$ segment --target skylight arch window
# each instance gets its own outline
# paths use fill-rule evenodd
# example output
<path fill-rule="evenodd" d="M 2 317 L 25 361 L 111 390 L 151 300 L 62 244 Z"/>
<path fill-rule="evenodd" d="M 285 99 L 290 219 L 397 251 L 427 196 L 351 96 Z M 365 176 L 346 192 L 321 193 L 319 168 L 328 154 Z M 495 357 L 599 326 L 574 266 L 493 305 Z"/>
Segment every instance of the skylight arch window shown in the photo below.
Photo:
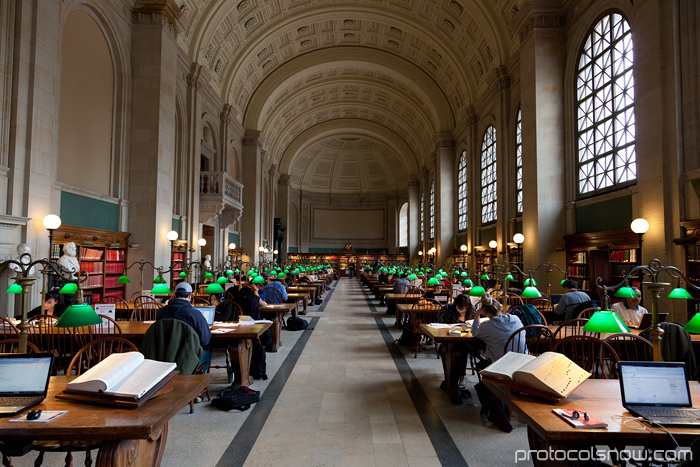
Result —
<path fill-rule="evenodd" d="M 620 13 L 611 13 L 600 19 L 586 39 L 579 59 L 576 86 L 577 124 L 577 178 L 579 195 L 588 195 L 607 191 L 633 183 L 636 179 L 635 127 L 633 61 L 633 45 L 630 25 Z"/>
<path fill-rule="evenodd" d="M 482 143 L 481 162 L 481 194 L 482 216 L 482 224 L 487 224 L 497 220 L 497 170 L 496 157 L 496 128 L 491 124 L 485 131 Z"/>
<path fill-rule="evenodd" d="M 516 120 L 515 143 L 515 161 L 516 183 L 516 214 L 522 214 L 523 210 L 523 173 L 522 150 L 522 113 L 521 108 L 518 108 Z"/>
<path fill-rule="evenodd" d="M 432 181 L 430 187 L 429 209 L 430 209 L 429 213 L 430 219 L 430 238 L 431 240 L 435 238 L 435 183 L 436 182 Z"/>
<path fill-rule="evenodd" d="M 421 190 L 420 199 L 420 242 L 423 243 L 424 241 L 424 231 L 425 233 L 424 226 L 424 194 Z"/>
<path fill-rule="evenodd" d="M 467 229 L 468 225 L 467 191 L 467 151 L 463 150 L 459 160 L 457 180 L 458 192 L 458 230 L 462 231 Z"/>

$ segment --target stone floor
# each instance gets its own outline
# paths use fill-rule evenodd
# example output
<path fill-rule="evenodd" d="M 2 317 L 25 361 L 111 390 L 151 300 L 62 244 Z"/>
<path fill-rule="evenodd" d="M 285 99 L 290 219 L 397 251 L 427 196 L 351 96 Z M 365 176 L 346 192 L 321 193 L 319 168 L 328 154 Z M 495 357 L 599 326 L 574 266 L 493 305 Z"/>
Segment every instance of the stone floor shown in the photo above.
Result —
<path fill-rule="evenodd" d="M 309 328 L 302 332 L 283 331 L 280 352 L 267 354 L 268 381 L 256 381 L 250 387 L 262 391 L 261 402 L 246 412 L 221 412 L 204 403 L 196 405 L 194 415 L 186 407 L 172 419 L 162 465 L 167 467 L 224 466 L 430 466 L 445 465 L 500 466 L 515 465 L 515 450 L 527 448 L 526 426 L 516 419 L 514 432 L 504 433 L 481 417 L 475 399 L 466 399 L 462 406 L 452 406 L 439 387 L 442 377 L 442 366 L 433 349 L 420 352 L 415 359 L 409 349 L 390 343 L 401 334 L 378 302 L 368 297 L 357 281 L 343 278 L 324 297 L 324 304 L 309 309 Z M 212 396 L 227 386 L 225 369 L 213 369 Z M 62 454 L 46 455 L 44 466 L 63 466 Z M 32 465 L 35 453 L 14 460 L 14 465 L 20 467 Z M 77 453 L 73 464 L 83 466 L 84 454 Z M 213 361 L 223 363 L 223 356 L 215 353 Z"/>

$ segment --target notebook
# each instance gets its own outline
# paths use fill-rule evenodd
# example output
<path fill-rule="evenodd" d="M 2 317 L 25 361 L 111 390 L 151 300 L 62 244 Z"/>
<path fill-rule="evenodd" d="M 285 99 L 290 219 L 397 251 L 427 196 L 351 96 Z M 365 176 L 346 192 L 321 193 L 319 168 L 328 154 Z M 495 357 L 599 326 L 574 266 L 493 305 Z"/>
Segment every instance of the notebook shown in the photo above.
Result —
<path fill-rule="evenodd" d="M 693 408 L 684 363 L 680 362 L 633 362 L 623 361 L 618 363 L 619 373 L 619 380 L 621 388 L 622 405 L 632 414 L 643 417 L 658 424 L 668 426 L 682 426 L 693 425 L 700 426 L 700 410 Z"/>
<path fill-rule="evenodd" d="M 213 325 L 215 313 L 215 306 L 193 306 L 194 309 L 202 313 L 202 314 L 206 320 L 210 328 Z"/>
<path fill-rule="evenodd" d="M 639 329 L 645 329 L 652 325 L 652 321 L 653 313 L 644 313 L 640 321 Z M 663 322 L 666 320 L 668 313 L 658 313 L 659 323 Z"/>
<path fill-rule="evenodd" d="M 0 416 L 13 415 L 38 404 L 46 398 L 53 362 L 53 355 L 49 353 L 39 354 L 0 354 Z"/>

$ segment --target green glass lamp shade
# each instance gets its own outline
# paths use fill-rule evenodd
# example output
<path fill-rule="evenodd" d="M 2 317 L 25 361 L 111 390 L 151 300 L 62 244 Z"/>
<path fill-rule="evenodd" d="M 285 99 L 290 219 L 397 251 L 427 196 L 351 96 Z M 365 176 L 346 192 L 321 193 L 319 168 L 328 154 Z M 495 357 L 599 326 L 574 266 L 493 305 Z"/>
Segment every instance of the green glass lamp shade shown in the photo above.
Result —
<path fill-rule="evenodd" d="M 480 297 L 485 293 L 485 289 L 481 286 L 475 286 L 470 290 L 468 295 L 471 296 L 476 297 Z"/>
<path fill-rule="evenodd" d="M 283 272 L 279 272 L 281 273 L 277 274 L 277 278 L 283 279 L 287 277 L 286 276 Z"/>
<path fill-rule="evenodd" d="M 229 269 L 224 273 L 227 275 L 233 275 L 234 273 L 234 271 L 230 269 Z"/>
<path fill-rule="evenodd" d="M 214 277 L 212 273 L 208 272 L 204 274 L 204 278 L 206 279 L 210 279 Z"/>
<path fill-rule="evenodd" d="M 482 274 L 480 277 L 481 280 L 488 280 L 490 279 L 488 275 L 488 274 L 484 273 L 486 274 Z"/>
<path fill-rule="evenodd" d="M 257 273 L 253 271 L 250 271 L 248 275 L 250 277 L 248 278 L 253 278 L 257 276 Z"/>
<path fill-rule="evenodd" d="M 131 283 L 130 279 L 125 275 L 121 275 L 117 280 L 117 283 L 122 284 L 124 284 Z"/>
<path fill-rule="evenodd" d="M 416 280 L 417 278 L 416 274 L 413 274 L 413 273 L 407 277 L 409 278 L 407 279 L 412 280 Z"/>
<path fill-rule="evenodd" d="M 700 334 L 700 313 L 696 313 L 691 319 L 684 327 L 683 329 L 689 333 L 698 334 Z"/>
<path fill-rule="evenodd" d="M 529 278 L 524 281 L 524 286 L 526 287 L 530 287 L 530 286 L 534 287 L 537 286 L 536 280 Z"/>
<path fill-rule="evenodd" d="M 77 284 L 75 283 L 67 283 L 59 290 L 59 294 L 72 294 L 76 292 L 77 292 L 78 288 Z"/>
<path fill-rule="evenodd" d="M 265 283 L 265 279 L 261 276 L 257 275 L 252 281 L 253 284 L 258 284 Z"/>
<path fill-rule="evenodd" d="M 445 273 L 445 272 L 441 267 L 438 272 L 442 275 L 446 274 Z"/>
<path fill-rule="evenodd" d="M 427 282 L 428 285 L 436 285 L 440 283 L 436 277 L 431 277 Z"/>
<path fill-rule="evenodd" d="M 154 279 L 153 283 L 156 284 L 166 283 L 165 282 L 165 281 L 162 277 L 158 276 Z"/>
<path fill-rule="evenodd" d="M 626 333 L 631 332 L 629 328 L 615 312 L 606 310 L 602 310 L 594 313 L 582 329 L 587 332 L 610 333 Z"/>
<path fill-rule="evenodd" d="M 234 272 L 235 274 L 239 274 L 240 272 L 241 271 L 237 268 Z"/>
<path fill-rule="evenodd" d="M 183 271 L 178 274 L 178 277 L 182 278 L 186 278 L 187 277 L 187 273 Z"/>
<path fill-rule="evenodd" d="M 438 273 L 439 274 L 437 274 L 433 277 L 438 280 L 442 280 L 443 279 L 443 275 L 442 275 Z"/>
<path fill-rule="evenodd" d="M 56 323 L 54 327 L 68 328 L 88 326 L 94 325 L 102 323 L 102 319 L 89 304 L 81 303 L 70 305 L 64 312 Z"/>
<path fill-rule="evenodd" d="M 542 297 L 541 293 L 539 291 L 536 287 L 532 286 L 527 286 L 523 291 L 521 295 L 522 297 L 529 298 L 537 298 Z"/>
<path fill-rule="evenodd" d="M 510 274 L 508 274 L 505 278 L 505 280 L 509 280 L 510 281 L 514 280 L 514 277 Z"/>
<path fill-rule="evenodd" d="M 462 284 L 463 284 L 464 287 L 473 287 L 473 281 L 471 279 L 468 279 L 464 280 Z"/>
<path fill-rule="evenodd" d="M 296 275 L 298 275 L 300 271 L 298 270 L 300 269 L 294 269 L 291 273 L 291 274 Z"/>
<path fill-rule="evenodd" d="M 680 287 L 673 289 L 668 296 L 668 298 L 685 299 L 691 299 L 693 298 L 691 294 L 686 290 L 683 288 Z"/>
<path fill-rule="evenodd" d="M 268 272 L 269 270 L 269 268 L 265 267 L 264 270 L 264 272 Z"/>
<path fill-rule="evenodd" d="M 151 294 L 156 295 L 166 295 L 171 293 L 171 291 L 165 283 L 161 283 L 156 285 L 155 285 L 151 291 Z"/>
<path fill-rule="evenodd" d="M 429 275 L 432 271 L 432 270 L 431 268 L 427 268 L 427 271 L 426 271 Z"/>
<path fill-rule="evenodd" d="M 227 277 L 220 276 L 222 277 L 217 278 L 217 283 L 222 284 L 226 283 L 229 281 L 225 278 Z"/>
<path fill-rule="evenodd" d="M 563 286 L 565 281 L 567 280 L 566 278 L 562 280 L 559 284 L 561 286 Z"/>
<path fill-rule="evenodd" d="M 19 284 L 15 283 L 13 283 L 6 291 L 5 293 L 12 294 L 22 293 L 22 288 Z"/>
<path fill-rule="evenodd" d="M 465 278 L 467 278 L 469 276 L 467 272 L 465 271 L 463 271 L 460 275 L 460 277 Z"/>
<path fill-rule="evenodd" d="M 205 293 L 211 294 L 220 293 L 224 293 L 224 289 L 223 288 L 219 283 L 214 282 L 210 284 L 209 284 L 205 290 Z"/>
<path fill-rule="evenodd" d="M 621 287 L 615 294 L 614 297 L 621 298 L 638 298 L 637 294 L 636 293 L 632 288 L 628 286 L 623 286 L 625 287 Z"/>

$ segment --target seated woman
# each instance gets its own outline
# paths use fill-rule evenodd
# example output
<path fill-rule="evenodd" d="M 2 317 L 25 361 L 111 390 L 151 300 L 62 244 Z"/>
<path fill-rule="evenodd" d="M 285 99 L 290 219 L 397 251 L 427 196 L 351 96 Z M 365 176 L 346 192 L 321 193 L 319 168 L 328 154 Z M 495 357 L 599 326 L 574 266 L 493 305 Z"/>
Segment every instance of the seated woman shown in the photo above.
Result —
<path fill-rule="evenodd" d="M 243 287 L 242 286 L 238 295 L 235 299 L 235 302 L 240 306 L 243 315 L 249 316 L 254 320 L 260 320 L 261 318 L 259 308 L 259 303 L 260 299 L 257 295 L 257 287 L 255 292 L 250 288 L 256 286 L 251 284 L 251 287 Z M 266 349 L 271 347 L 272 341 L 272 335 L 269 329 L 259 336 L 260 342 Z"/>
<path fill-rule="evenodd" d="M 215 307 L 215 321 L 234 321 L 238 319 L 234 316 L 233 305 L 230 303 L 224 300 L 223 294 L 220 293 L 210 294 L 210 304 Z"/>
<path fill-rule="evenodd" d="M 481 297 L 481 306 L 475 317 L 472 327 L 472 335 L 478 338 L 484 342 L 486 346 L 485 360 L 481 361 L 478 366 L 478 370 L 482 369 L 486 367 L 503 356 L 505 343 L 514 332 L 524 326 L 517 316 L 509 314 L 503 314 L 502 306 L 490 293 L 486 292 Z M 521 336 L 518 352 L 523 353 L 527 353 L 525 345 L 525 336 Z M 490 319 L 485 322 L 481 322 L 481 317 L 486 317 Z"/>
<path fill-rule="evenodd" d="M 454 302 L 446 305 L 438 312 L 437 319 L 439 323 L 448 324 L 454 324 L 463 323 L 472 318 L 473 310 L 471 302 L 466 295 L 460 294 L 455 298 Z M 471 350 L 471 346 L 465 345 L 463 351 L 463 368 L 460 369 L 461 375 L 458 385 L 460 389 L 465 390 L 466 382 L 466 368 Z M 442 360 L 444 365 L 445 360 L 444 357 Z"/>

